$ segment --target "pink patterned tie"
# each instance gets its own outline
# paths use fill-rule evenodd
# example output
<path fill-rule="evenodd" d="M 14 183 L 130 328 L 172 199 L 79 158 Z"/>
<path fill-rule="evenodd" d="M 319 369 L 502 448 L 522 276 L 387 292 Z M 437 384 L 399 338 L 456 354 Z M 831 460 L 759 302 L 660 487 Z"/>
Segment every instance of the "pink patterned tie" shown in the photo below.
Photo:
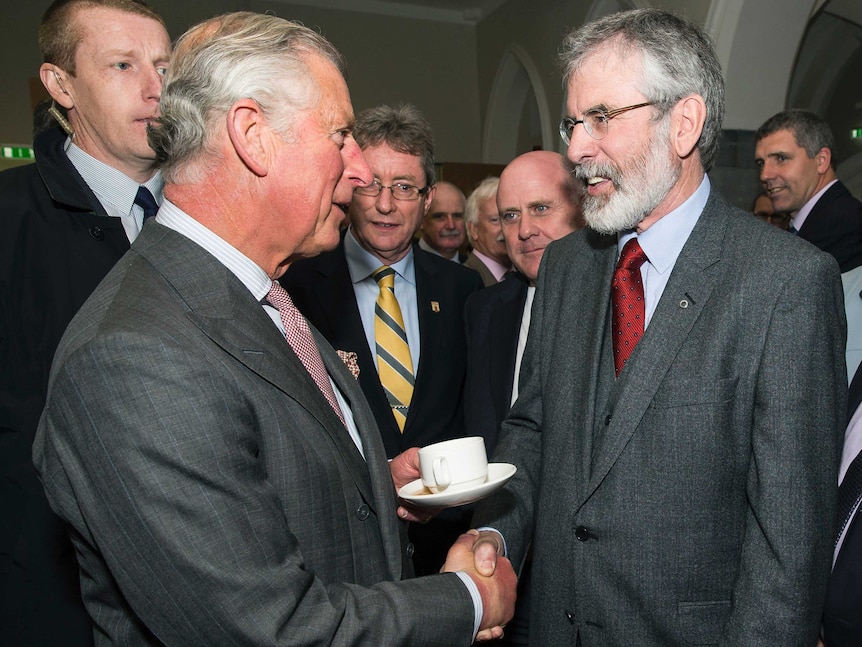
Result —
<path fill-rule="evenodd" d="M 644 331 L 645 311 L 644 291 L 640 271 L 641 266 L 647 259 L 636 238 L 632 238 L 625 244 L 613 275 L 611 299 L 612 305 L 612 332 L 615 370 L 618 377 Z"/>
<path fill-rule="evenodd" d="M 307 321 L 295 306 L 288 294 L 279 283 L 273 282 L 267 297 L 267 301 L 278 310 L 286 333 L 286 338 L 293 350 L 315 382 L 326 399 L 343 424 L 345 420 L 336 399 L 332 385 Z"/>

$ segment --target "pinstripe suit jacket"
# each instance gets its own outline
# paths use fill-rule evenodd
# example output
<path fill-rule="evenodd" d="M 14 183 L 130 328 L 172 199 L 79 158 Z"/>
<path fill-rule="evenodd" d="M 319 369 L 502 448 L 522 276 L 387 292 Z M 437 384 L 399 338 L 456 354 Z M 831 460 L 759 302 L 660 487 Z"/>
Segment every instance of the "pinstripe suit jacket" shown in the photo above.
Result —
<path fill-rule="evenodd" d="M 328 344 L 314 331 L 327 369 L 350 403 L 364 446 L 365 460 L 277 328 L 239 280 L 198 245 L 155 222 L 149 225 L 70 325 L 58 351 L 33 454 L 52 507 L 70 525 L 79 560 L 84 601 L 97 626 L 96 644 L 251 645 L 468 645 L 472 635 L 473 607 L 464 585 L 452 574 L 399 582 L 404 559 L 394 491 L 382 443 L 359 387 Z"/>
<path fill-rule="evenodd" d="M 550 245 L 544 255 L 522 368 L 519 398 L 503 425 L 495 460 L 516 463 L 519 472 L 499 495 L 481 504 L 473 523 L 498 527 L 508 540 L 512 562 L 518 564 L 532 534 L 534 544 L 531 644 L 552 645 L 667 647 L 677 645 L 811 646 L 816 642 L 832 550 L 831 518 L 834 514 L 838 460 L 846 403 L 842 293 L 836 262 L 812 246 L 731 207 L 714 191 L 680 254 L 652 319 L 619 379 L 614 378 L 609 336 L 609 290 L 616 257 L 616 239 L 583 230 Z"/>

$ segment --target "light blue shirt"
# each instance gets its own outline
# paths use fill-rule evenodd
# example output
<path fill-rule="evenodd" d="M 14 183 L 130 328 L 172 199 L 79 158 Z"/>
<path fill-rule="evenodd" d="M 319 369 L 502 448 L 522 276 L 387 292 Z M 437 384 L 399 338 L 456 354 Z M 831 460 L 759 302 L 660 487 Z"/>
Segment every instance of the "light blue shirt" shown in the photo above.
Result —
<path fill-rule="evenodd" d="M 273 280 L 254 262 L 231 245 L 169 201 L 165 199 L 156 217 L 157 222 L 190 239 L 212 255 L 241 281 L 258 302 L 263 302 L 270 290 Z M 350 408 L 346 400 L 330 376 L 330 381 L 350 436 L 357 448 L 364 457 L 363 445 Z M 263 304 L 264 310 L 284 337 L 285 334 L 283 323 L 277 309 L 268 304 Z"/>
<path fill-rule="evenodd" d="M 383 265 L 381 261 L 358 244 L 351 230 L 345 235 L 344 242 L 345 254 L 350 275 L 367 342 L 376 367 L 377 361 L 374 328 L 374 310 L 379 291 L 379 286 L 372 274 Z M 417 297 L 413 250 L 411 246 L 404 258 L 390 266 L 395 270 L 395 295 L 400 307 L 407 335 L 414 375 L 417 374 L 420 357 L 420 342 Z"/>
<path fill-rule="evenodd" d="M 374 310 L 380 287 L 372 275 L 383 263 L 376 257 L 359 245 L 351 230 L 344 236 L 344 246 L 346 259 L 366 339 L 376 366 L 377 360 L 374 330 Z M 420 356 L 418 311 L 413 248 L 411 247 L 403 259 L 389 266 L 395 270 L 395 295 L 400 307 L 407 335 L 414 376 L 417 372 Z M 474 639 L 479 630 L 484 609 L 481 596 L 475 583 L 465 572 L 455 573 L 463 582 L 471 596 L 474 606 Z"/>
<path fill-rule="evenodd" d="M 681 205 L 658 220 L 643 233 L 638 235 L 634 230 L 620 233 L 618 237 L 618 258 L 626 242 L 636 236 L 640 245 L 648 259 L 640 268 L 644 288 L 645 304 L 645 330 L 648 325 L 666 286 L 679 255 L 704 209 L 710 193 L 710 182 L 705 174 L 703 180 L 696 191 Z"/>
<path fill-rule="evenodd" d="M 97 198 L 109 216 L 120 218 L 129 241 L 133 242 L 141 231 L 144 216 L 142 208 L 133 204 L 140 184 L 120 171 L 98 160 L 85 152 L 73 142 L 66 141 L 65 151 L 70 161 Z M 163 202 L 163 181 L 161 172 L 157 171 L 143 186 L 149 189 L 158 204 Z"/>

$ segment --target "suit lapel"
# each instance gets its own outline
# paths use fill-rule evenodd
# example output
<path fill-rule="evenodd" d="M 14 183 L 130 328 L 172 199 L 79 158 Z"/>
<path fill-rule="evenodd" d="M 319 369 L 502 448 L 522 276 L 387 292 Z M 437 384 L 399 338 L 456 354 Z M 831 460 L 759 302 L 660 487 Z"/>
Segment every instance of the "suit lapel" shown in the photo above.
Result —
<path fill-rule="evenodd" d="M 427 253 L 420 250 L 414 244 L 414 267 L 416 284 L 418 320 L 420 336 L 420 360 L 415 375 L 414 392 L 404 430 L 405 438 L 416 422 L 423 415 L 421 394 L 428 393 L 432 376 L 431 370 L 423 367 L 429 365 L 429 361 L 423 361 L 432 350 L 445 348 L 441 339 L 443 325 L 442 312 L 432 311 L 431 302 L 441 303 L 446 301 L 436 292 L 443 286 L 438 286 L 435 279 L 436 271 L 431 263 L 427 263 L 423 255 Z"/>
<path fill-rule="evenodd" d="M 378 376 L 374 359 L 365 334 L 344 251 L 343 241 L 340 247 L 321 262 L 319 270 L 321 283 L 317 293 L 320 309 L 325 314 L 323 318 L 330 327 L 330 331 L 322 331 L 327 338 L 333 340 L 333 347 L 340 350 L 356 352 L 360 370 L 359 383 L 376 418 L 381 434 L 401 436 Z"/>
<path fill-rule="evenodd" d="M 322 335 L 315 330 L 316 339 L 326 368 L 341 392 L 351 405 L 351 412 L 363 446 L 364 461 L 351 441 L 348 451 L 343 451 L 345 462 L 351 465 L 351 472 L 361 476 L 362 484 L 360 488 L 372 504 L 377 515 L 387 559 L 393 579 L 400 579 L 402 570 L 401 550 L 393 482 L 385 450 L 374 417 L 366 406 L 366 399 L 357 381 L 350 373 Z M 347 430 L 342 430 L 347 438 Z"/>
<path fill-rule="evenodd" d="M 578 484 L 582 493 L 587 487 L 591 476 L 594 435 L 598 407 L 604 407 L 608 393 L 600 391 L 603 349 L 606 329 L 610 326 L 609 316 L 611 279 L 616 259 L 616 244 L 608 241 L 608 237 L 602 237 L 590 231 L 587 235 L 594 241 L 590 267 L 584 272 L 578 272 L 579 276 L 602 276 L 599 289 L 580 291 L 572 307 L 583 313 L 583 317 L 595 322 L 594 326 L 584 327 L 587 337 L 572 344 L 573 350 L 576 343 L 589 350 L 589 356 L 584 363 L 591 368 L 586 385 L 575 385 L 575 389 L 583 389 L 583 401 L 578 398 L 572 398 L 572 415 L 574 421 L 577 417 L 576 410 L 586 407 L 582 424 L 586 431 L 582 434 L 583 446 L 575 453 L 580 456 L 582 478 Z M 573 340 L 577 339 L 576 333 L 568 333 L 562 332 L 563 336 Z M 574 365 L 575 361 L 570 360 L 567 365 Z"/>
<path fill-rule="evenodd" d="M 712 294 L 719 275 L 718 271 L 713 271 L 720 260 L 728 217 L 727 207 L 713 191 L 701 216 L 680 254 L 647 330 L 617 382 L 613 398 L 615 403 L 612 420 L 606 431 L 606 438 L 596 459 L 585 497 L 590 495 L 607 474 L 635 432 L 655 394 Z"/>
<path fill-rule="evenodd" d="M 339 449 L 358 487 L 370 499 L 371 493 L 365 466 L 346 430 L 290 346 L 253 296 L 231 272 L 198 245 L 164 227 L 147 227 L 155 233 L 146 237 L 141 235 L 136 249 L 160 271 L 189 307 L 188 319 L 205 335 L 236 360 L 293 399 L 318 421 L 321 429 Z M 193 276 L 170 259 L 183 258 L 187 269 L 189 257 L 199 269 Z M 152 247 L 148 244 L 157 239 L 160 245 Z M 316 337 L 320 347 L 322 339 L 318 333 Z"/>

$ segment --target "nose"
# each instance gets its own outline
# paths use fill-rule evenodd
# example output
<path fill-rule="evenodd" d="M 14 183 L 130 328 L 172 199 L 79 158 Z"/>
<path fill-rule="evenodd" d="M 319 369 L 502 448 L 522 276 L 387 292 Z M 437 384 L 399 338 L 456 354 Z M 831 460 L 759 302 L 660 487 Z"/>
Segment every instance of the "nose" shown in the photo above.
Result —
<path fill-rule="evenodd" d="M 523 212 L 518 222 L 518 235 L 520 240 L 526 240 L 535 235 L 536 231 L 530 215 Z"/>
<path fill-rule="evenodd" d="M 582 122 L 575 126 L 571 132 L 570 139 L 566 153 L 569 160 L 576 164 L 580 164 L 584 161 L 594 156 L 595 152 L 595 141 L 587 132 Z"/>
<path fill-rule="evenodd" d="M 346 140 L 342 152 L 345 164 L 345 169 L 344 173 L 349 179 L 354 186 L 365 186 L 369 184 L 373 181 L 373 176 L 358 144 L 350 135 Z"/>
<path fill-rule="evenodd" d="M 452 214 L 447 214 L 446 217 L 446 228 L 451 230 L 455 229 L 455 222 L 454 218 Z"/>
<path fill-rule="evenodd" d="M 380 193 L 377 197 L 375 203 L 377 211 L 382 214 L 392 213 L 395 209 L 394 200 L 391 187 L 382 188 Z"/>
<path fill-rule="evenodd" d="M 774 177 L 774 173 L 769 160 L 765 160 L 762 165 L 759 172 L 759 176 L 761 183 L 766 183 Z"/>
<path fill-rule="evenodd" d="M 164 76 L 160 74 L 158 68 L 154 67 L 145 72 L 146 77 L 144 81 L 144 95 L 146 99 L 160 100 L 162 89 L 164 82 Z"/>

